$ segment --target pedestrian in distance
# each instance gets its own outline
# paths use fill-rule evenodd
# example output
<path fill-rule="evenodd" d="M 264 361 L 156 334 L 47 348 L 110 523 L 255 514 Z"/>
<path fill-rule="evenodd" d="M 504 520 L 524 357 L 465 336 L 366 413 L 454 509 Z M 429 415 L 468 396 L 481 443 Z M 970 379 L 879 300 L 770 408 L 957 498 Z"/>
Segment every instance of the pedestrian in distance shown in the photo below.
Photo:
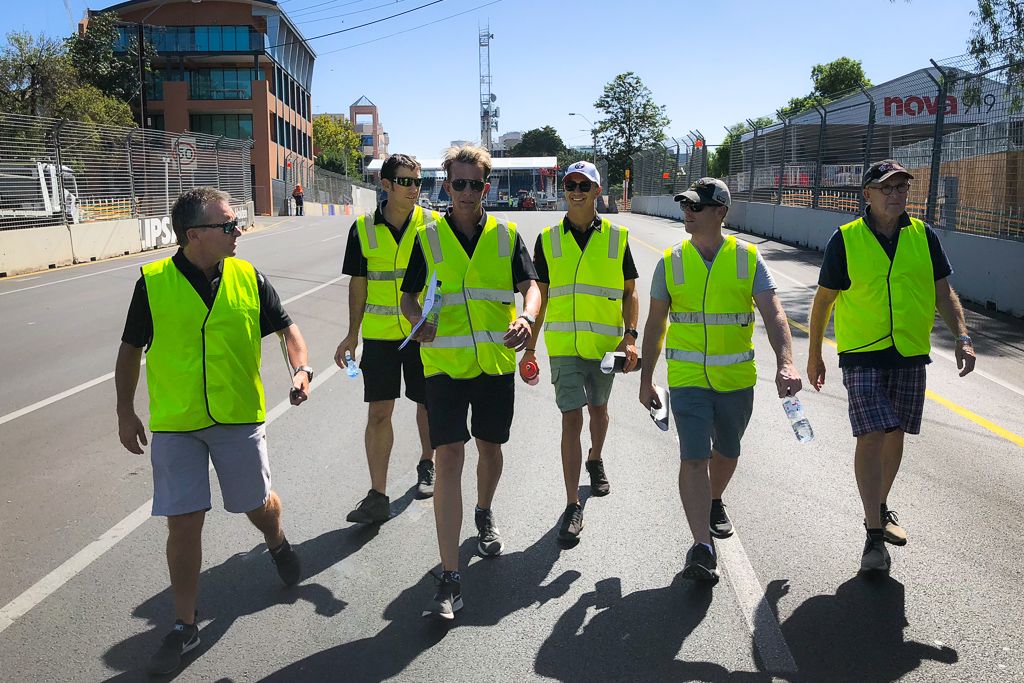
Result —
<path fill-rule="evenodd" d="M 293 190 L 292 195 L 295 205 L 296 216 L 304 216 L 304 192 L 301 184 L 296 184 Z"/>
<path fill-rule="evenodd" d="M 462 606 L 459 547 L 463 511 L 461 482 L 466 442 L 475 436 L 478 454 L 475 520 L 478 533 L 477 551 L 486 558 L 500 555 L 505 545 L 491 506 L 503 466 L 502 444 L 507 443 L 514 412 L 514 377 L 517 351 L 526 347 L 541 303 L 533 262 L 514 223 L 501 221 L 484 211 L 481 202 L 490 189 L 491 155 L 483 148 L 468 145 L 450 148 L 444 157 L 445 187 L 452 200 L 450 208 L 436 223 L 419 229 L 402 286 L 401 310 L 417 328 L 426 380 L 426 400 L 431 444 L 436 450 L 436 480 L 434 508 L 442 571 L 437 591 L 422 615 L 450 621 Z M 425 318 L 420 303 L 420 293 L 433 281 L 439 296 Z M 523 312 L 517 316 L 514 295 L 517 290 L 524 297 Z M 471 431 L 466 425 L 472 408 Z"/>
<path fill-rule="evenodd" d="M 871 164 L 861 180 L 866 207 L 864 215 L 838 228 L 826 246 L 810 317 L 808 379 L 819 392 L 827 376 L 821 348 L 825 330 L 835 308 L 835 333 L 844 386 L 847 390 L 851 427 L 856 440 L 854 466 L 857 485 L 863 506 L 867 535 L 861 561 L 862 572 L 889 572 L 892 559 L 885 544 L 904 546 L 908 539 L 895 511 L 888 507 L 889 495 L 902 462 L 905 434 L 920 434 L 926 386 L 926 367 L 930 362 L 930 339 L 936 308 L 956 340 L 955 355 L 961 378 L 974 370 L 976 359 L 960 301 L 947 279 L 953 271 L 937 236 L 928 224 L 907 215 L 906 204 L 913 177 L 899 162 L 889 159 Z"/>
<path fill-rule="evenodd" d="M 166 674 L 180 668 L 182 655 L 199 645 L 196 607 L 202 558 L 202 529 L 206 513 L 211 507 L 209 464 L 212 458 L 218 477 L 226 511 L 245 514 L 263 535 L 281 581 L 290 586 L 301 580 L 301 561 L 285 535 L 281 521 L 281 498 L 272 490 L 264 424 L 266 416 L 264 391 L 260 376 L 261 337 L 274 333 L 283 334 L 290 366 L 295 368 L 290 388 L 291 405 L 300 405 L 308 398 L 313 371 L 307 364 L 307 348 L 297 325 L 290 320 L 271 284 L 249 263 L 234 256 L 240 231 L 227 194 L 209 186 L 185 191 L 173 205 L 171 221 L 180 248 L 173 256 L 145 265 L 134 290 L 116 362 L 115 378 L 119 440 L 128 451 L 141 455 L 147 442 L 146 431 L 133 405 L 145 348 L 154 489 L 152 515 L 168 518 L 167 556 L 176 622 L 148 663 L 152 674 Z"/>
<path fill-rule="evenodd" d="M 588 408 L 591 443 L 586 462 L 592 496 L 604 496 L 611 492 L 603 461 L 603 449 L 610 421 L 607 405 L 615 374 L 605 374 L 600 367 L 603 357 L 611 351 L 625 354 L 624 372 L 633 371 L 637 362 L 637 322 L 639 303 L 635 283 L 638 276 L 628 242 L 628 230 L 598 216 L 595 203 L 602 190 L 599 171 L 592 163 L 580 161 L 570 165 L 563 180 L 568 214 L 557 225 L 545 228 L 537 239 L 533 255 L 543 304 L 522 362 L 534 360 L 542 325 L 556 396 L 556 404 L 562 415 L 561 456 L 567 503 L 561 518 L 558 538 L 567 542 L 577 541 L 583 527 L 583 510 L 578 490 L 583 458 L 581 440 L 584 421 L 583 408 Z"/>
<path fill-rule="evenodd" d="M 674 199 L 680 203 L 689 238 L 666 250 L 652 277 L 650 307 L 643 340 L 640 400 L 645 409 L 662 407 L 653 383 L 653 373 L 664 341 L 670 397 L 669 403 L 676 424 L 680 448 L 679 493 L 694 542 L 687 554 L 682 576 L 695 580 L 718 581 L 717 556 L 711 538 L 726 539 L 735 532 L 722 497 L 737 467 L 742 438 L 752 413 L 756 375 L 753 335 L 755 306 L 760 314 L 776 359 L 775 382 L 779 398 L 798 393 L 802 387 L 800 375 L 793 363 L 791 333 L 770 272 L 755 245 L 722 233 L 722 225 L 731 204 L 731 194 L 723 181 L 713 178 L 701 178 Z"/>
<path fill-rule="evenodd" d="M 336 349 L 335 362 L 343 369 L 356 355 L 361 330 L 363 339 L 362 357 L 359 364 L 364 378 L 364 401 L 369 405 L 364 440 L 371 486 L 366 496 L 346 518 L 349 522 L 370 523 L 386 521 L 390 516 L 390 500 L 386 493 L 389 464 L 394 438 L 392 416 L 404 375 L 406 396 L 416 404 L 416 423 L 421 449 L 417 467 L 417 497 L 427 498 L 433 495 L 435 473 L 427 419 L 424 376 L 419 344 L 413 341 L 400 348 L 412 328 L 399 308 L 400 289 L 418 229 L 437 220 L 440 216 L 416 204 L 422 180 L 420 163 L 405 154 L 392 154 L 382 165 L 380 182 L 387 198 L 374 212 L 358 218 L 350 228 L 342 272 L 350 277 L 348 298 L 349 330 Z"/>

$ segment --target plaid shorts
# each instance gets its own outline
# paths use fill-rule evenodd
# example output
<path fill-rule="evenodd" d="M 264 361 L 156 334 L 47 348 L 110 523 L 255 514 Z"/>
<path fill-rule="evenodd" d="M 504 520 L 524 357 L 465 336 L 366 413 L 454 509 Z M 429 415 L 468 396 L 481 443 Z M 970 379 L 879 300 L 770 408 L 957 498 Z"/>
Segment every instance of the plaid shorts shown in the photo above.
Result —
<path fill-rule="evenodd" d="M 926 367 L 922 365 L 915 367 L 886 369 L 866 367 L 842 367 L 844 384 L 848 390 L 849 413 L 854 437 L 877 431 L 890 432 L 898 428 L 909 434 L 920 434 L 926 386 Z"/>

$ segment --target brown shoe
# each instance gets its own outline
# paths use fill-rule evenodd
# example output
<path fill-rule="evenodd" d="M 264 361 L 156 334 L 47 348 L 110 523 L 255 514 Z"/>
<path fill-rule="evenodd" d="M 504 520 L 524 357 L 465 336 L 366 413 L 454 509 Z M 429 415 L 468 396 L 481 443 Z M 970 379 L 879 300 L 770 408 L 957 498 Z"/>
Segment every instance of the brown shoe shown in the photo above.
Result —
<path fill-rule="evenodd" d="M 898 546 L 906 545 L 907 541 L 907 535 L 904 529 L 899 525 L 898 520 L 897 513 L 887 508 L 886 504 L 881 504 L 881 517 L 884 527 L 884 538 L 887 543 Z"/>

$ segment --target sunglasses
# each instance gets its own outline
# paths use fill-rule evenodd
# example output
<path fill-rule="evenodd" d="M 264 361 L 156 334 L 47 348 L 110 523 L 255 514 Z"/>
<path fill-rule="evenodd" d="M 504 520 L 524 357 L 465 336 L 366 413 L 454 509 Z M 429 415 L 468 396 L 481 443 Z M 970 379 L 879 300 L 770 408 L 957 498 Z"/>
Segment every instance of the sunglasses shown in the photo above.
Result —
<path fill-rule="evenodd" d="M 710 204 L 696 203 L 684 201 L 680 202 L 681 207 L 685 210 L 689 210 L 695 213 L 698 213 L 702 211 L 706 208 L 714 205 Z"/>
<path fill-rule="evenodd" d="M 575 192 L 578 188 L 580 192 L 586 193 L 591 191 L 593 184 L 591 181 L 583 181 L 579 182 L 571 180 L 564 181 L 564 187 L 567 192 Z"/>
<path fill-rule="evenodd" d="M 239 227 L 239 223 L 237 219 L 233 219 L 233 220 L 222 223 L 191 226 L 191 228 L 220 228 L 226 235 L 230 235 Z"/>
<path fill-rule="evenodd" d="M 482 192 L 486 184 L 484 180 L 455 179 L 450 181 L 452 187 L 455 191 L 460 192 L 464 191 L 468 184 L 474 192 Z"/>
<path fill-rule="evenodd" d="M 869 186 L 869 189 L 874 189 L 879 191 L 886 196 L 890 196 L 894 190 L 900 194 L 906 194 L 910 188 L 910 183 L 904 182 L 896 185 L 874 186 Z"/>
<path fill-rule="evenodd" d="M 400 186 L 407 187 L 414 185 L 417 187 L 421 187 L 422 182 L 422 178 L 396 177 L 398 178 L 391 178 L 390 181 Z"/>

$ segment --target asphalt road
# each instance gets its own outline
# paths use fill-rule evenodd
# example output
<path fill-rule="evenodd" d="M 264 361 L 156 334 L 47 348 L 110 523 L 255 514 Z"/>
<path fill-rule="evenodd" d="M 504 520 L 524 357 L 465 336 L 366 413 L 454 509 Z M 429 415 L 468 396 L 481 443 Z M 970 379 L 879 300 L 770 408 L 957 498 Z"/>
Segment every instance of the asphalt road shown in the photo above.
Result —
<path fill-rule="evenodd" d="M 738 534 L 718 544 L 725 578 L 711 591 L 678 580 L 689 538 L 676 492 L 675 434 L 658 432 L 637 402 L 638 374 L 617 378 L 605 459 L 613 495 L 587 501 L 582 542 L 566 550 L 554 540 L 563 501 L 558 445 L 560 422 L 546 363 L 539 386 L 517 383 L 517 414 L 494 507 L 506 540 L 506 555 L 491 561 L 473 557 L 473 517 L 467 508 L 463 546 L 465 607 L 451 628 L 421 620 L 420 611 L 432 594 L 437 555 L 431 501 L 412 500 L 418 449 L 411 404 L 399 404 L 389 489 L 396 515 L 382 526 L 358 527 L 343 520 L 369 486 L 361 440 L 366 417 L 360 380 L 331 371 L 334 348 L 347 329 L 347 278 L 339 277 L 349 218 L 309 218 L 261 220 L 262 229 L 241 238 L 239 251 L 271 279 L 311 347 L 311 363 L 319 372 L 310 401 L 297 409 L 286 407 L 287 386 L 276 338 L 265 339 L 263 369 L 272 421 L 268 433 L 275 488 L 284 500 L 286 533 L 302 554 L 307 577 L 297 588 L 282 589 L 256 530 L 219 508 L 219 493 L 206 522 L 200 608 L 202 644 L 176 679 L 184 681 L 254 680 L 647 681 L 993 681 L 1022 680 L 1024 488 L 1024 324 L 971 312 L 969 322 L 979 353 L 978 374 L 957 378 L 950 334 L 937 326 L 922 436 L 911 438 L 891 503 L 911 536 L 908 546 L 893 550 L 894 570 L 886 581 L 857 578 L 863 532 L 852 468 L 852 439 L 834 348 L 827 349 L 828 381 L 821 394 L 801 394 L 818 439 L 808 446 L 796 443 L 773 390 L 774 360 L 760 321 L 755 336 L 761 376 L 739 470 L 726 496 Z M 125 314 L 139 265 L 168 254 L 164 251 L 0 281 L 2 329 L 0 395 L 0 681 L 142 680 L 144 664 L 170 625 L 171 605 L 163 555 L 164 525 L 147 517 L 151 485 L 149 459 L 128 454 L 117 442 L 112 369 Z M 794 327 L 798 368 L 805 367 L 807 316 L 821 255 L 751 236 L 765 254 Z M 639 271 L 643 319 L 651 271 L 662 250 L 684 237 L 679 222 L 623 214 Z M 557 213 L 515 213 L 528 244 Z M 464 486 L 468 505 L 472 501 L 475 450 L 470 446 Z M 144 378 L 137 403 L 145 418 Z"/>

